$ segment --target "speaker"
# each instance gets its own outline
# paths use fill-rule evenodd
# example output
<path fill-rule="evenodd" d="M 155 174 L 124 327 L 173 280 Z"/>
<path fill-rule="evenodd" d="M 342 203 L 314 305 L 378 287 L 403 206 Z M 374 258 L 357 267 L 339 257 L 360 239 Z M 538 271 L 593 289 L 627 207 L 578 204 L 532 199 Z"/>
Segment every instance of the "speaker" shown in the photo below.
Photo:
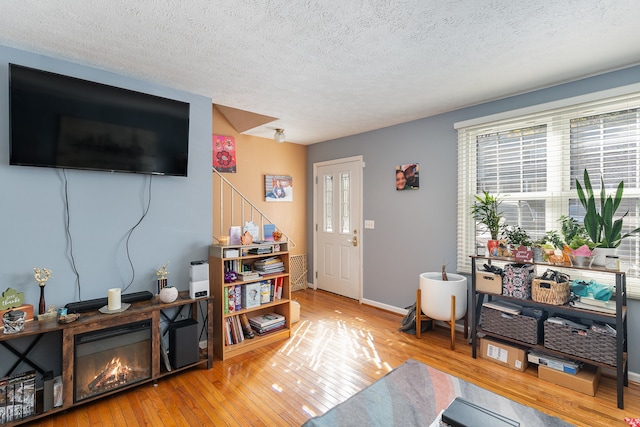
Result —
<path fill-rule="evenodd" d="M 209 264 L 204 260 L 199 261 L 191 261 L 189 269 L 189 294 L 192 299 L 204 297 L 209 297 Z"/>
<path fill-rule="evenodd" d="M 52 371 L 46 371 L 43 376 L 43 411 L 48 411 L 54 407 L 54 379 Z"/>
<path fill-rule="evenodd" d="M 198 323 L 193 318 L 171 323 L 169 327 L 169 358 L 172 368 L 177 369 L 195 363 L 199 360 L 199 350 L 197 329 Z"/>

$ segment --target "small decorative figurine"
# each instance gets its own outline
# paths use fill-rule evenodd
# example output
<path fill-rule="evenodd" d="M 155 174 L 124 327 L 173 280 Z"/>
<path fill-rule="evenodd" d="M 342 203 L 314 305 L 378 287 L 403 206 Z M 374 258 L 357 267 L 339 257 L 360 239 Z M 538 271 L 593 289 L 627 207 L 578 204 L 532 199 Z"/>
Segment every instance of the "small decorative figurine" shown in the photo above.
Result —
<path fill-rule="evenodd" d="M 41 269 L 34 266 L 34 277 L 40 288 L 39 313 L 40 314 L 45 314 L 46 310 L 46 306 L 44 293 L 44 289 L 48 280 L 51 276 L 51 271 L 46 268 Z"/>
<path fill-rule="evenodd" d="M 242 234 L 241 239 L 241 244 L 244 245 L 248 245 L 252 243 L 253 241 L 253 235 L 248 231 L 246 231 Z"/>
<path fill-rule="evenodd" d="M 155 272 L 158 277 L 158 294 L 165 287 L 167 286 L 167 277 L 169 273 L 167 269 L 168 262 Z"/>

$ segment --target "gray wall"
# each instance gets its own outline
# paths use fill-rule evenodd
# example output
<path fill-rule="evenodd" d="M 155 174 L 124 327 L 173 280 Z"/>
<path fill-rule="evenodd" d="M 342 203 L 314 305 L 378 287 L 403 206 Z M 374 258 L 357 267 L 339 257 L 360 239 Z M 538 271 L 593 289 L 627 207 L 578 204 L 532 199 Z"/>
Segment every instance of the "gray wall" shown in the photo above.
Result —
<path fill-rule="evenodd" d="M 402 308 L 414 303 L 419 273 L 427 271 L 438 271 L 444 262 L 449 272 L 456 270 L 457 165 L 457 135 L 453 127 L 456 122 L 640 82 L 640 66 L 627 69 L 460 110 L 366 133 L 308 146 L 307 159 L 308 182 L 307 194 L 313 194 L 313 163 L 362 154 L 366 165 L 363 175 L 363 218 L 375 220 L 375 230 L 363 229 L 363 298 L 378 304 Z M 640 374 L 640 312 L 640 302 L 634 300 L 629 303 L 629 350 L 630 370 Z M 396 192 L 393 179 L 395 165 L 418 162 L 420 166 L 420 190 Z M 313 282 L 313 197 L 307 197 L 308 241 L 309 282 Z"/>
<path fill-rule="evenodd" d="M 188 93 L 44 56 L 0 46 L 0 264 L 0 287 L 3 292 L 8 286 L 24 293 L 26 302 L 38 307 L 39 291 L 33 277 L 33 267 L 48 267 L 53 275 L 45 289 L 47 305 L 61 306 L 80 299 L 68 252 L 72 241 L 76 266 L 80 274 L 81 299 L 106 297 L 108 288 L 119 287 L 124 288 L 133 280 L 126 292 L 155 291 L 155 271 L 169 260 L 169 283 L 181 290 L 188 289 L 188 261 L 207 258 L 212 232 L 212 191 L 210 161 L 210 144 L 212 127 L 211 102 L 209 98 Z M 10 62 L 174 99 L 190 103 L 188 178 L 156 176 L 152 179 L 150 211 L 130 237 L 129 252 L 136 276 L 130 268 L 125 244 L 128 232 L 140 219 L 146 206 L 148 175 L 67 170 L 71 238 L 66 237 L 64 223 L 64 190 L 61 169 L 9 166 L 8 66 Z"/>

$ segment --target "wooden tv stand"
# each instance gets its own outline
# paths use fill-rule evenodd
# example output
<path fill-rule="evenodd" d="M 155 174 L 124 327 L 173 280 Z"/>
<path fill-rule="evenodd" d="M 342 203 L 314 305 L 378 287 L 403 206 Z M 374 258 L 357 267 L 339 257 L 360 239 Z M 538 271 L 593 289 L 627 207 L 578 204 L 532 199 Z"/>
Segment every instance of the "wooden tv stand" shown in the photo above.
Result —
<path fill-rule="evenodd" d="M 188 292 L 181 292 L 177 300 L 171 303 L 160 303 L 158 296 L 146 301 L 132 303 L 130 308 L 119 314 L 103 314 L 97 311 L 81 314 L 77 321 L 67 324 L 59 324 L 56 319 L 41 321 L 34 320 L 25 323 L 24 331 L 9 335 L 0 333 L 0 344 L 15 353 L 21 353 L 19 357 L 24 362 L 39 371 L 42 370 L 37 364 L 29 360 L 29 353 L 34 345 L 28 346 L 24 352 L 20 352 L 11 346 L 11 340 L 18 338 L 32 336 L 34 344 L 45 334 L 58 332 L 61 337 L 61 372 L 63 388 L 63 406 L 52 408 L 46 412 L 42 411 L 42 397 L 40 392 L 36 395 L 36 414 L 20 420 L 7 423 L 1 426 L 12 426 L 32 421 L 70 408 L 82 404 L 149 382 L 154 382 L 163 377 L 196 366 L 211 368 L 213 361 L 213 342 L 212 338 L 213 324 L 213 297 L 189 299 Z M 97 396 L 84 399 L 80 402 L 74 402 L 73 378 L 74 372 L 74 343 L 76 335 L 139 321 L 151 319 L 151 377 L 147 379 L 106 392 Z M 191 318 L 198 319 L 198 307 L 201 302 L 206 302 L 206 312 L 204 316 L 207 320 L 207 351 L 200 351 L 200 359 L 196 363 L 169 371 L 165 369 L 161 354 L 161 332 L 160 327 L 162 318 L 168 321 L 175 321 L 177 316 L 189 314 L 181 312 L 183 308 L 190 308 Z M 163 312 L 174 307 L 174 319 Z M 0 372 L 0 376 L 5 377 L 8 372 Z"/>

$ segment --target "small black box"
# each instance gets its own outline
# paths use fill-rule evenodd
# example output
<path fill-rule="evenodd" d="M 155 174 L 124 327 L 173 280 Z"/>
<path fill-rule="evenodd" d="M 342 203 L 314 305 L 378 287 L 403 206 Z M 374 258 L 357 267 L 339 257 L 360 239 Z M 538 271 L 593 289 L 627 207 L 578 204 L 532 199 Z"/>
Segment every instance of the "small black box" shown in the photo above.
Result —
<path fill-rule="evenodd" d="M 199 358 L 199 351 L 198 336 L 197 332 L 198 324 L 194 319 L 188 319 L 177 322 L 171 323 L 169 327 L 169 357 L 172 368 L 176 369 L 198 362 Z"/>

